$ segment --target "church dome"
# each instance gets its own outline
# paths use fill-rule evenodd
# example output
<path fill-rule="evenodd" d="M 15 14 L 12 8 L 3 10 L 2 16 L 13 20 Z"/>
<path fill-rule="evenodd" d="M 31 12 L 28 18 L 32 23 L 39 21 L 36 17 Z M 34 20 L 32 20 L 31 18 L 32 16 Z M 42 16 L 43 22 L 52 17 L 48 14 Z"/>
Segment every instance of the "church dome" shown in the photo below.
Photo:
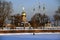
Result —
<path fill-rule="evenodd" d="M 22 16 L 26 16 L 26 12 L 22 12 Z"/>
<path fill-rule="evenodd" d="M 26 13 L 23 6 L 23 9 L 22 16 L 26 16 Z"/>

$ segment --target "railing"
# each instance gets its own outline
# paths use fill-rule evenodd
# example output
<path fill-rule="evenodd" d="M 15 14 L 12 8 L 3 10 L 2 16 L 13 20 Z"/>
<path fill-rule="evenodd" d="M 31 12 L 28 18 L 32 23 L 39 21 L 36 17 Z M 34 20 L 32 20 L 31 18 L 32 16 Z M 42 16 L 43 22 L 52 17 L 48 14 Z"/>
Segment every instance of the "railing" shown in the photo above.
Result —
<path fill-rule="evenodd" d="M 4 29 L 0 28 L 0 30 L 3 30 L 60 30 L 60 27 L 42 27 L 34 28 L 32 27 L 28 28 L 30 27 L 25 27 L 26 28 L 24 29 L 24 27 L 17 27 L 15 29 L 11 29 L 6 27 L 2 28 Z"/>

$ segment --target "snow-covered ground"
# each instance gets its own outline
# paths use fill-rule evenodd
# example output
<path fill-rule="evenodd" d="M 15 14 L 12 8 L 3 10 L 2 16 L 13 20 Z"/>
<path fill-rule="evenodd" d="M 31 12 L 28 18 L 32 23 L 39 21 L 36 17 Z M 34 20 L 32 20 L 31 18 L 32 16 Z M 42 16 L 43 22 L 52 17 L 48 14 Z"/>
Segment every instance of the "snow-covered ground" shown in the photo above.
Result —
<path fill-rule="evenodd" d="M 1 36 L 6 35 L 33 35 L 33 33 L 0 33 L 0 35 L 3 35 Z M 34 33 L 35 35 L 40 34 L 60 34 L 60 32 L 54 32 L 56 33 L 48 32 L 42 32 L 40 33 Z"/>
<path fill-rule="evenodd" d="M 35 35 L 32 34 L 34 33 L 15 33 L 11 34 L 10 33 L 6 34 L 2 35 L 4 34 L 0 34 L 0 40 L 60 40 L 60 33 L 35 33 Z"/>

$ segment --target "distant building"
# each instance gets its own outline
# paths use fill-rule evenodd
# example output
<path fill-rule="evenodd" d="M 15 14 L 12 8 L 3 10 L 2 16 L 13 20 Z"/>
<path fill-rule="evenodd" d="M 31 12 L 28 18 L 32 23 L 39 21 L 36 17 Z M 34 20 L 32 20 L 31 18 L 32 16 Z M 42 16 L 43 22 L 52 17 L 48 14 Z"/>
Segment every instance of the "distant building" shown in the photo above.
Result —
<path fill-rule="evenodd" d="M 52 26 L 50 21 L 49 20 L 47 24 L 45 24 L 45 27 L 51 27 Z"/>

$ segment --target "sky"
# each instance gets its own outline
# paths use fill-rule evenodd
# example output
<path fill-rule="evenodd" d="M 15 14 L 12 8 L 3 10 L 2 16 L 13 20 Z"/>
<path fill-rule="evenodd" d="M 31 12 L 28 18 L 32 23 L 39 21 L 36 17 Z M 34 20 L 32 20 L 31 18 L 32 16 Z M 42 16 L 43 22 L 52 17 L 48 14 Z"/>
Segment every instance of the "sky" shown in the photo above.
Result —
<path fill-rule="evenodd" d="M 22 10 L 23 6 L 24 7 L 27 15 L 27 19 L 30 20 L 33 15 L 39 11 L 37 10 L 39 10 L 42 15 L 43 13 L 43 9 L 42 11 L 43 5 L 44 3 L 45 5 L 45 9 L 46 7 L 45 12 L 49 17 L 52 17 L 55 13 L 56 9 L 57 11 L 58 6 L 60 6 L 60 0 L 7 0 L 5 0 L 9 2 L 10 1 L 12 2 L 14 12 L 13 10 L 13 14 L 19 14 L 17 13 L 21 14 Z M 39 6 L 42 8 L 38 9 L 38 5 L 41 5 Z M 35 8 L 35 12 L 33 12 L 33 8 Z"/>

